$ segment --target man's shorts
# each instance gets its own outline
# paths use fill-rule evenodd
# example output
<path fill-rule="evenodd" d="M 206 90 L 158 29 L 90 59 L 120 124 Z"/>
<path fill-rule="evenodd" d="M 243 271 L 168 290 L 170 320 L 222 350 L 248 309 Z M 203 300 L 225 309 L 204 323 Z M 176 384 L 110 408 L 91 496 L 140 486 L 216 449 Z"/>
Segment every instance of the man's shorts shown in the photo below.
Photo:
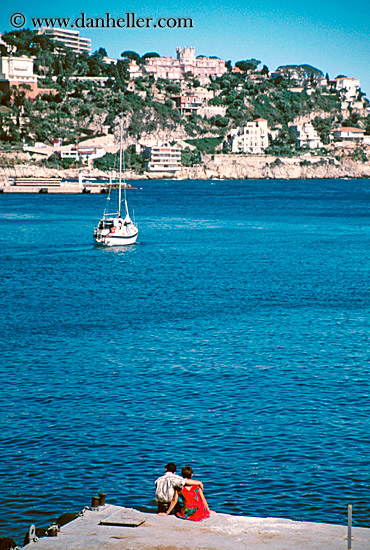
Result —
<path fill-rule="evenodd" d="M 166 513 L 170 505 L 170 503 L 161 502 L 157 502 L 158 506 L 158 513 Z M 172 514 L 181 512 L 182 506 L 180 502 L 177 502 L 174 508 L 171 513 Z"/>
<path fill-rule="evenodd" d="M 170 505 L 170 503 L 158 502 L 158 513 L 166 513 Z"/>

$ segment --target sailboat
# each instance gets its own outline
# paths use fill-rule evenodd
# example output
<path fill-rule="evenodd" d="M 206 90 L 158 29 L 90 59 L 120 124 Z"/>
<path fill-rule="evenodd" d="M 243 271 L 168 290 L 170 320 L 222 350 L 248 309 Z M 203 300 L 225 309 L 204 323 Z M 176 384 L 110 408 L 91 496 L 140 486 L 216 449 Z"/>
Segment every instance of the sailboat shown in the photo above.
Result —
<path fill-rule="evenodd" d="M 118 204 L 118 210 L 114 213 L 107 213 L 105 208 L 102 219 L 99 221 L 98 225 L 94 230 L 94 239 L 98 245 L 113 246 L 125 246 L 135 244 L 138 234 L 138 229 L 136 225 L 131 219 L 129 213 L 126 196 L 126 182 L 124 182 L 124 217 L 122 217 L 122 159 L 123 155 L 122 142 L 122 137 L 123 129 L 121 123 L 120 136 L 120 152 L 119 175 Z M 110 193 L 109 194 L 107 204 L 110 204 Z M 110 192 L 112 188 L 112 185 L 110 185 Z"/>

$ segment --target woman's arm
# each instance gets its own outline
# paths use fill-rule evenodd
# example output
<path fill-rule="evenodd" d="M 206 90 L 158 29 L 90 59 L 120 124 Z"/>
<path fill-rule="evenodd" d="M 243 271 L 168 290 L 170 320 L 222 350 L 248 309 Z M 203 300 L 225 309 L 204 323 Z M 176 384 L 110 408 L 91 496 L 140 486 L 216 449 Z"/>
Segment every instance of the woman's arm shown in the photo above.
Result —
<path fill-rule="evenodd" d="M 199 488 L 199 494 L 205 506 L 209 513 L 211 512 L 211 511 L 205 497 L 203 492 L 201 488 Z"/>

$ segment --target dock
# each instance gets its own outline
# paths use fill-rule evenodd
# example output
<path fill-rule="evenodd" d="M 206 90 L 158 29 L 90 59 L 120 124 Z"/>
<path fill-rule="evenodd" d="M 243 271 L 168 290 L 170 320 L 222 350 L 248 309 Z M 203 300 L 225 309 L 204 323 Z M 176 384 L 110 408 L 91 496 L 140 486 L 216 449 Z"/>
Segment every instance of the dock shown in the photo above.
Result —
<path fill-rule="evenodd" d="M 89 182 L 81 186 L 76 182 L 67 182 L 61 181 L 60 183 L 47 181 L 43 183 L 39 180 L 37 183 L 29 182 L 24 185 L 22 181 L 15 184 L 10 184 L 0 185 L 0 193 L 8 193 L 59 194 L 99 194 L 108 193 L 110 184 L 107 182 Z M 126 189 L 135 189 L 131 184 L 125 184 Z M 112 189 L 118 189 L 118 184 L 111 184 Z"/>
<path fill-rule="evenodd" d="M 179 519 L 175 516 L 161 516 L 111 504 L 106 504 L 95 509 L 85 509 L 81 515 L 61 528 L 57 535 L 44 537 L 23 547 L 28 550 L 195 550 L 346 550 L 351 547 L 355 550 L 370 550 L 370 528 L 352 527 L 351 534 L 352 547 L 347 545 L 347 525 L 328 524 L 292 521 L 288 519 L 236 516 L 220 513 L 212 513 L 210 518 L 200 522 L 194 522 Z"/>
<path fill-rule="evenodd" d="M 39 180 L 39 181 L 25 183 L 21 182 L 16 182 L 16 184 L 4 185 L 0 187 L 0 193 L 21 193 L 62 194 L 100 193 L 104 193 L 108 192 L 108 183 L 94 183 L 84 187 L 79 186 L 78 182 L 56 182 L 47 181 L 43 182 Z"/>

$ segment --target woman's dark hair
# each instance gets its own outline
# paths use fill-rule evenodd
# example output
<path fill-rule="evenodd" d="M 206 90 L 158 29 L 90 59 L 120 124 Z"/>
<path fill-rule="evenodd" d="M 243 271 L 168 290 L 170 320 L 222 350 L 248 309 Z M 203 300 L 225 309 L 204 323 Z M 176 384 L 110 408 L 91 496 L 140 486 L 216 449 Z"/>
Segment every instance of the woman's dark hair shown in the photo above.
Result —
<path fill-rule="evenodd" d="M 184 466 L 182 469 L 182 477 L 188 479 L 190 479 L 193 473 L 193 469 L 189 466 Z"/>

